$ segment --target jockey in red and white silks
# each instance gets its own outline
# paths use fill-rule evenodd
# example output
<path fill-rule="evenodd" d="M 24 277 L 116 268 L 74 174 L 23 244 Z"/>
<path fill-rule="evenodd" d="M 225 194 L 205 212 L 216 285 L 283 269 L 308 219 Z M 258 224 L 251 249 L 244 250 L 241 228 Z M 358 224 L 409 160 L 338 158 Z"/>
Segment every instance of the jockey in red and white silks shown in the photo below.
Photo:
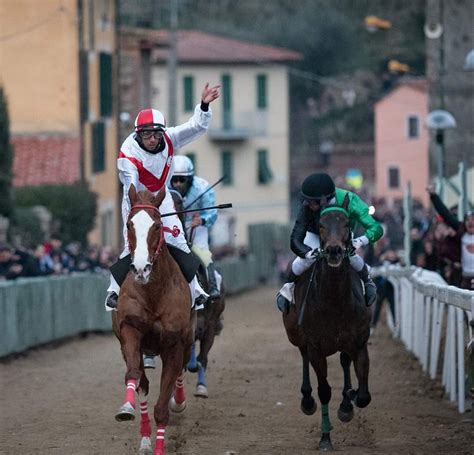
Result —
<path fill-rule="evenodd" d="M 117 163 L 119 178 L 123 186 L 122 212 L 123 224 L 124 249 L 120 256 L 122 258 L 129 254 L 126 223 L 130 212 L 130 204 L 128 192 L 132 183 L 138 191 L 147 189 L 155 194 L 164 187 L 166 191 L 165 197 L 160 207 L 160 213 L 168 213 L 176 211 L 168 188 L 173 172 L 173 156 L 176 150 L 188 144 L 203 135 L 208 129 L 212 114 L 209 104 L 219 96 L 218 87 L 210 87 L 207 83 L 201 96 L 201 104 L 196 106 L 193 116 L 185 123 L 175 127 L 166 128 L 164 116 L 160 111 L 153 109 L 145 109 L 139 113 L 135 122 L 135 131 L 126 138 L 121 147 L 118 157 Z M 162 218 L 163 225 L 171 230 L 177 227 L 180 233 L 175 237 L 172 233 L 164 231 L 165 242 L 180 249 L 186 253 L 190 253 L 179 218 L 175 215 Z M 190 284 L 191 292 L 193 299 L 203 293 L 195 277 Z M 108 300 L 111 293 L 118 295 L 120 287 L 111 275 Z M 107 310 L 113 308 L 106 301 Z"/>
<path fill-rule="evenodd" d="M 163 150 L 155 155 L 144 150 L 135 139 L 136 133 L 133 133 L 127 137 L 122 145 L 117 162 L 120 180 L 123 186 L 122 215 L 124 225 L 123 232 L 125 249 L 121 257 L 129 253 L 128 248 L 126 223 L 130 209 L 130 204 L 128 196 L 128 190 L 132 182 L 138 191 L 147 189 L 155 194 L 162 188 L 166 187 L 166 195 L 160 207 L 160 213 L 169 213 L 175 211 L 174 203 L 168 189 L 173 173 L 173 156 L 175 149 L 181 148 L 199 137 L 206 132 L 212 115 L 212 111 L 203 112 L 200 106 L 196 106 L 193 117 L 186 123 L 176 127 L 167 129 L 164 133 L 164 140 L 165 144 Z M 177 215 L 162 218 L 163 225 L 171 229 L 176 225 L 181 230 L 177 238 L 165 230 L 165 239 L 166 243 L 177 247 L 186 252 L 190 251 L 185 239 L 180 221 Z"/>

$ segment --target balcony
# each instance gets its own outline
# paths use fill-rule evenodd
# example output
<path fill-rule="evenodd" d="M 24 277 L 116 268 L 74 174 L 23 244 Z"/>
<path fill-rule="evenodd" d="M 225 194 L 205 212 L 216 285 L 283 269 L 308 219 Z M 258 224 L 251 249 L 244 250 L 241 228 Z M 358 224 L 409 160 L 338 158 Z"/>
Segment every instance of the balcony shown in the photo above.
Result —
<path fill-rule="evenodd" d="M 265 111 L 244 111 L 235 113 L 231 112 L 225 112 L 221 119 L 221 125 L 218 127 L 210 127 L 208 131 L 208 136 L 210 140 L 214 141 L 233 142 L 244 141 L 256 136 L 265 136 L 267 131 L 267 125 L 268 113 Z M 217 123 L 215 117 L 211 125 Z"/>

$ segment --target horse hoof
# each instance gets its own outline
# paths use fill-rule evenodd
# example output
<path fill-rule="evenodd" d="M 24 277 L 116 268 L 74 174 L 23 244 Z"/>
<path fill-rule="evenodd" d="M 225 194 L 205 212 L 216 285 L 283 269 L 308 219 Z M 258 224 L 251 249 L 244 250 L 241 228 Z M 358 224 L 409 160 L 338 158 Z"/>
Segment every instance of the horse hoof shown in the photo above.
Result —
<path fill-rule="evenodd" d="M 334 449 L 331 442 L 329 433 L 322 435 L 319 445 L 319 450 L 324 452 L 333 451 L 334 451 Z"/>
<path fill-rule="evenodd" d="M 338 414 L 337 414 L 340 421 L 345 423 L 349 422 L 353 419 L 354 415 L 354 413 L 353 408 L 346 412 L 341 409 L 341 407 L 339 407 L 338 412 Z"/>
<path fill-rule="evenodd" d="M 130 421 L 135 419 L 135 410 L 132 405 L 128 402 L 121 406 L 121 407 L 115 417 L 116 420 L 120 422 L 125 421 Z"/>
<path fill-rule="evenodd" d="M 357 391 L 353 389 L 348 389 L 346 393 L 346 397 L 352 401 L 354 401 L 356 399 L 357 395 Z"/>
<path fill-rule="evenodd" d="M 355 403 L 358 408 L 365 408 L 371 402 L 371 398 L 370 394 L 364 398 L 362 398 L 358 395 L 356 398 Z"/>
<path fill-rule="evenodd" d="M 310 399 L 304 399 L 304 397 L 301 401 L 301 407 L 300 405 L 302 412 L 306 415 L 312 415 L 316 412 L 317 408 L 317 404 L 313 397 L 308 398 Z"/>
<path fill-rule="evenodd" d="M 139 455 L 151 455 L 153 452 L 153 450 L 150 437 L 142 437 L 139 451 Z"/>
<path fill-rule="evenodd" d="M 198 384 L 194 393 L 194 396 L 204 398 L 208 398 L 208 391 L 206 386 L 202 384 Z"/>
<path fill-rule="evenodd" d="M 198 367 L 197 363 L 195 364 L 189 364 L 188 362 L 187 369 L 188 371 L 192 373 L 196 373 L 198 371 Z"/>
<path fill-rule="evenodd" d="M 169 408 L 172 412 L 176 413 L 180 413 L 184 411 L 186 407 L 186 401 L 184 401 L 181 403 L 177 403 L 175 400 L 174 396 L 172 396 L 169 402 Z"/>

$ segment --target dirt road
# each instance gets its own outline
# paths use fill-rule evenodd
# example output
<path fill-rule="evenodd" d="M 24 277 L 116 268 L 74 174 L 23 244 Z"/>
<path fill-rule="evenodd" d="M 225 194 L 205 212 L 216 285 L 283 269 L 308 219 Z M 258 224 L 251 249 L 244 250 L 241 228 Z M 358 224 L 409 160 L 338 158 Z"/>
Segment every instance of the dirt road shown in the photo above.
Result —
<path fill-rule="evenodd" d="M 287 340 L 279 314 L 273 303 L 275 289 L 263 288 L 252 292 L 229 298 L 225 314 L 225 326 L 212 351 L 208 373 L 209 399 L 198 399 L 192 396 L 196 375 L 187 374 L 188 407 L 183 415 L 173 416 L 168 431 L 167 454 L 223 455 L 228 454 L 269 455 L 307 455 L 316 453 L 320 434 L 320 410 L 313 416 L 305 416 L 299 411 L 301 374 L 301 365 L 298 352 Z M 124 366 L 116 339 L 111 335 L 93 335 L 57 347 L 33 351 L 26 356 L 0 365 L 0 383 L 3 397 L 0 418 L 0 454 L 138 454 L 139 422 L 118 423 L 113 419 L 124 397 L 123 377 Z M 455 407 L 442 397 L 442 389 L 423 376 L 419 366 L 397 341 L 392 340 L 386 329 L 381 326 L 371 339 L 370 348 L 371 364 L 370 383 L 372 402 L 367 409 L 358 409 L 352 422 L 345 424 L 338 421 L 336 411 L 340 401 L 342 378 L 338 357 L 332 356 L 329 368 L 329 379 L 333 393 L 330 409 L 333 426 L 332 440 L 339 454 L 474 454 L 474 433 L 470 413 L 460 417 Z M 148 376 L 152 381 L 151 402 L 156 397 L 158 371 Z M 313 389 L 318 389 L 314 378 Z"/>

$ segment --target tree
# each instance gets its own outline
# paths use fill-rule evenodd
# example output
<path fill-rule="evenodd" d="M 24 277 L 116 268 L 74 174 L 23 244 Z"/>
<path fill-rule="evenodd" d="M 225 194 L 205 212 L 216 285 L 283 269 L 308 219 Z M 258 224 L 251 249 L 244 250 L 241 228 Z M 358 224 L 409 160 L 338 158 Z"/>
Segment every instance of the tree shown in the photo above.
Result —
<path fill-rule="evenodd" d="M 13 147 L 10 142 L 9 119 L 7 105 L 7 101 L 5 96 L 3 87 L 0 87 L 0 214 L 8 218 L 12 215 L 13 210 L 12 189 L 12 177 L 13 155 Z"/>

